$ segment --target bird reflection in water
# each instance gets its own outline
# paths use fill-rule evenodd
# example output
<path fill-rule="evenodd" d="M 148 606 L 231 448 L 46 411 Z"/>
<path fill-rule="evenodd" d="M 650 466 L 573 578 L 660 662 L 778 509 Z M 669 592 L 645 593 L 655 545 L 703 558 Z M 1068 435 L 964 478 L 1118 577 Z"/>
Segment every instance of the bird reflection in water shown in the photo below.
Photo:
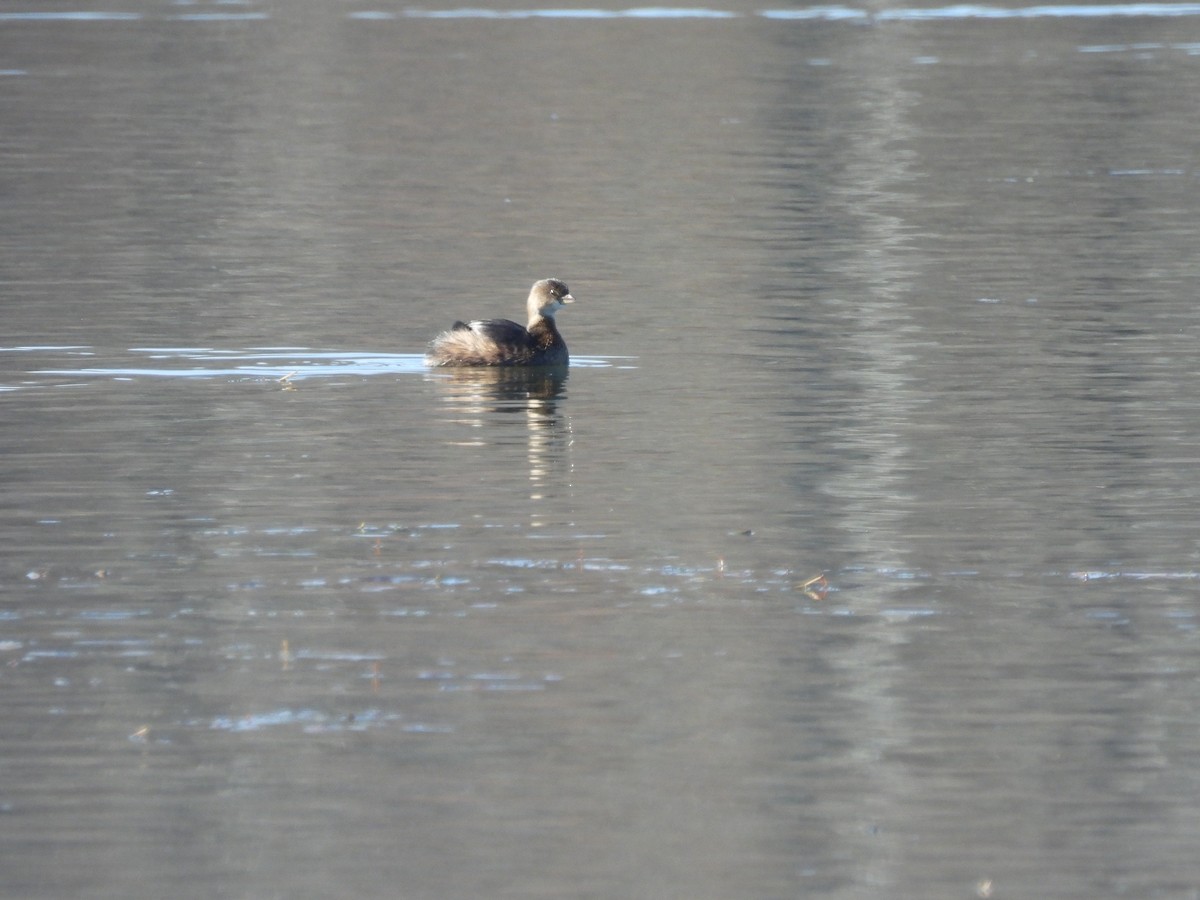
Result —
<path fill-rule="evenodd" d="M 558 492 L 569 483 L 565 475 L 569 468 L 566 452 L 571 443 L 570 421 L 559 412 L 559 401 L 564 397 L 569 371 L 567 367 L 488 367 L 442 368 L 434 378 L 445 387 L 444 399 L 452 416 L 450 421 L 476 428 L 511 423 L 505 416 L 522 414 L 525 418 L 531 500 L 542 500 L 552 484 Z M 511 432 L 504 436 L 484 432 L 470 441 L 454 441 L 460 445 L 479 446 L 504 442 Z M 536 527 L 544 523 L 534 521 Z"/>

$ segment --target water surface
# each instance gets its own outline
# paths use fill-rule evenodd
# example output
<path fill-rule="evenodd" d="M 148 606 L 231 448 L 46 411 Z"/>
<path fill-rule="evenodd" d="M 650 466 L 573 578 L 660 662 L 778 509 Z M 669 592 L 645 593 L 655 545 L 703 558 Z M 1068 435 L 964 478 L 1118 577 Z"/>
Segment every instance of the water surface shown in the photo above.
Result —
<path fill-rule="evenodd" d="M 1194 4 L 570 8 L 138 2 L 72 8 L 35 2 L 0 13 L 0 179 L 7 213 L 0 224 L 0 684 L 7 699 L 0 783 L 0 894 L 21 898 L 298 897 L 1197 897 L 1199 492 L 1198 276 L 1200 11 Z M 425 341 L 456 318 L 518 315 L 530 282 L 562 276 L 580 301 L 560 314 L 574 362 L 569 372 L 430 372 L 419 364 Z"/>

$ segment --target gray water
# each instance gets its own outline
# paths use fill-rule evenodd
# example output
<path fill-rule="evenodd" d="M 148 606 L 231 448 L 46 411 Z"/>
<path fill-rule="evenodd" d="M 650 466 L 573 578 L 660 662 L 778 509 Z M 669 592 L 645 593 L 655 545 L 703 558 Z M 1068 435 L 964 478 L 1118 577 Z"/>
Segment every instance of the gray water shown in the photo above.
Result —
<path fill-rule="evenodd" d="M 1037 898 L 1200 897 L 1200 480 L 1200 109 L 1200 8 L 1185 4 L 1098 7 L 542 8 L 120 1 L 101 7 L 32 1 L 0 12 L 0 896 L 18 898 Z M 425 341 L 456 318 L 520 315 L 530 282 L 555 274 L 580 300 L 559 316 L 574 362 L 568 375 L 429 372 L 419 362 Z"/>

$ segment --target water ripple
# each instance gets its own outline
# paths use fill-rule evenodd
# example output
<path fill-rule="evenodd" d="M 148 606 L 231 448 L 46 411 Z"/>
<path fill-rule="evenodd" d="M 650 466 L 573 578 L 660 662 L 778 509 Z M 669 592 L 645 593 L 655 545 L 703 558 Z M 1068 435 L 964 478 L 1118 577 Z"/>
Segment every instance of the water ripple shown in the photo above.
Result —
<path fill-rule="evenodd" d="M 1200 3 L 1127 3 L 1123 4 L 1069 4 L 1041 5 L 1011 8 L 972 4 L 919 8 L 898 8 L 875 11 L 868 9 L 837 5 L 822 5 L 789 9 L 764 9 L 748 15 L 779 21 L 841 21 L 864 22 L 963 20 L 1000 20 L 1050 18 L 1081 18 L 1094 19 L 1140 17 L 1163 18 L 1200 16 Z M 653 6 L 618 9 L 594 8 L 546 8 L 504 9 L 484 7 L 464 7 L 440 9 L 409 8 L 399 12 L 384 10 L 360 10 L 347 13 L 348 18 L 361 21 L 387 21 L 401 18 L 450 20 L 457 19 L 525 20 L 547 18 L 585 20 L 615 19 L 675 20 L 684 19 L 729 20 L 747 16 L 739 11 L 702 7 Z M 92 10 L 59 10 L 55 11 L 14 11 L 0 13 L 0 22 L 138 22 L 150 18 L 139 12 Z M 272 14 L 264 12 L 188 12 L 161 17 L 171 21 L 206 22 L 244 22 L 270 19 Z"/>
<path fill-rule="evenodd" d="M 876 11 L 837 5 L 826 5 L 789 9 L 769 9 L 758 11 L 755 15 L 768 19 L 790 21 L 816 20 L 837 21 L 843 20 L 876 22 L 981 19 L 1154 17 L 1200 16 L 1200 3 L 1131 3 L 1119 4 L 1043 5 L 1012 8 L 967 4 L 928 8 L 901 8 Z M 743 14 L 735 11 L 709 8 L 645 7 L 621 9 L 558 9 L 554 8 L 500 9 L 481 7 L 464 7 L 447 9 L 410 8 L 399 14 L 383 11 L 364 11 L 349 13 L 350 18 L 366 20 L 385 20 L 399 17 L 433 19 L 499 19 L 506 20 L 540 18 L 588 19 L 636 18 L 641 19 L 680 19 L 684 18 L 727 19 L 741 18 Z"/>
<path fill-rule="evenodd" d="M 433 372 L 424 366 L 422 354 L 324 350 L 312 350 L 301 347 L 256 347 L 234 350 L 207 348 L 178 347 L 174 348 L 130 348 L 134 358 L 127 363 L 117 360 L 103 360 L 109 364 L 74 368 L 63 367 L 31 369 L 29 375 L 104 378 L 119 380 L 143 378 L 209 379 L 220 378 L 240 378 L 289 382 L 332 376 L 368 376 L 394 374 L 427 374 L 431 377 L 448 378 L 446 371 Z M 624 361 L 627 357 L 577 357 L 572 360 L 572 368 L 630 368 Z M 66 355 L 95 357 L 95 352 L 87 348 L 21 347 L 0 348 L 0 352 L 66 351 Z M 0 389 L 14 390 L 17 386 L 7 385 Z"/>

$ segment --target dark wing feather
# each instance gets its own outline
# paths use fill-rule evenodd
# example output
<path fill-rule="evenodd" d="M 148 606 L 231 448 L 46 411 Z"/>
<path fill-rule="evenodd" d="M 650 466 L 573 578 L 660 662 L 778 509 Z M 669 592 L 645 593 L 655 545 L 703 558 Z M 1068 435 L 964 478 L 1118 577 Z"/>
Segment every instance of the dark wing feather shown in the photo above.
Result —
<path fill-rule="evenodd" d="M 529 333 L 525 327 L 508 319 L 490 319 L 492 320 L 473 321 L 465 326 L 471 330 L 503 346 L 523 346 L 529 342 Z"/>
<path fill-rule="evenodd" d="M 467 322 L 458 322 L 431 342 L 426 357 L 427 364 L 435 366 L 567 365 L 566 349 L 553 328 L 552 320 L 542 320 L 535 327 L 535 334 L 519 324 L 505 318 Z"/>

